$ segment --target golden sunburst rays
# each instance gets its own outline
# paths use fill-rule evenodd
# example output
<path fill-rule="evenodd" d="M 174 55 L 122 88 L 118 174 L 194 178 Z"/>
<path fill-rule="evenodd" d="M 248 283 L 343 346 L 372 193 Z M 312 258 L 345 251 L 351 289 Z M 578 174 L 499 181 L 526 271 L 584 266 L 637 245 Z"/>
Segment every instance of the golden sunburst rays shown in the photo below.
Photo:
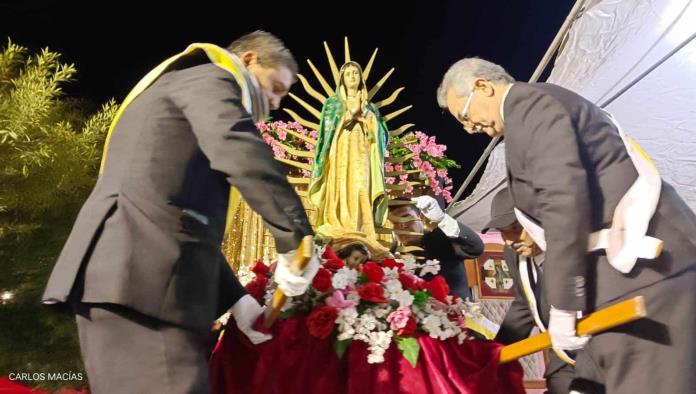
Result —
<path fill-rule="evenodd" d="M 330 78 L 325 78 L 312 61 L 307 58 L 307 64 L 320 86 L 319 90 L 315 89 L 304 75 L 298 73 L 298 78 L 307 95 L 313 98 L 318 104 L 313 101 L 311 104 L 294 93 L 290 93 L 290 97 L 310 114 L 313 120 L 309 120 L 296 112 L 287 108 L 283 109 L 292 119 L 307 128 L 318 132 L 319 126 L 314 120 L 321 121 L 321 110 L 326 99 L 334 94 L 339 81 L 339 67 L 328 43 L 324 41 L 323 46 L 330 72 Z M 381 109 L 393 104 L 405 88 L 401 87 L 397 88 L 387 97 L 379 101 L 373 100 L 394 72 L 392 67 L 383 77 L 368 90 L 368 99 Z M 375 48 L 363 72 L 364 79 L 367 81 L 373 68 L 379 49 Z M 409 105 L 383 115 L 384 121 L 389 122 L 413 107 Z M 344 62 L 355 61 L 352 57 L 348 38 L 344 36 Z M 400 136 L 413 124 L 407 124 L 390 131 L 390 137 Z M 333 81 L 332 85 L 327 81 Z"/>
<path fill-rule="evenodd" d="M 334 95 L 340 78 L 340 67 L 348 61 L 357 61 L 351 53 L 348 37 L 344 37 L 343 44 L 343 63 L 339 64 L 328 43 L 324 40 L 323 47 L 329 71 L 328 75 L 324 76 L 310 59 L 305 60 L 315 80 L 313 87 L 306 75 L 297 74 L 299 81 L 308 99 L 302 98 L 297 92 L 289 94 L 290 98 L 302 108 L 302 115 L 288 108 L 282 108 L 292 119 L 311 131 L 318 132 L 321 119 L 321 110 L 328 97 Z M 363 70 L 363 77 L 367 85 L 368 93 L 368 100 L 381 110 L 383 118 L 388 124 L 393 123 L 395 119 L 411 109 L 411 104 L 385 113 L 384 109 L 395 104 L 405 88 L 399 87 L 383 97 L 380 93 L 396 69 L 392 67 L 373 84 L 368 83 L 374 72 L 375 62 L 380 49 L 375 47 Z M 420 170 L 412 170 L 386 171 L 384 176 L 397 178 L 405 175 L 409 178 L 406 183 L 398 184 L 387 184 L 386 188 L 392 196 L 402 195 L 406 189 L 423 186 L 423 182 L 419 176 Z M 417 138 L 408 130 L 415 126 L 411 122 L 389 129 L 389 148 L 403 147 L 407 144 L 417 143 Z M 305 163 L 288 159 L 281 159 L 284 163 L 302 170 L 311 170 L 311 166 Z M 286 152 L 299 158 L 314 157 L 314 149 L 306 149 L 305 151 L 294 150 Z M 399 158 L 389 157 L 385 160 L 393 166 L 403 163 L 411 158 L 413 153 Z M 305 141 L 312 146 L 316 146 L 316 140 L 290 130 L 285 130 L 290 134 Z M 289 179 L 293 185 L 304 188 L 309 181 L 294 177 Z M 381 227 L 376 230 L 390 235 L 394 229 Z M 398 202 L 398 200 L 392 200 L 389 204 Z"/>

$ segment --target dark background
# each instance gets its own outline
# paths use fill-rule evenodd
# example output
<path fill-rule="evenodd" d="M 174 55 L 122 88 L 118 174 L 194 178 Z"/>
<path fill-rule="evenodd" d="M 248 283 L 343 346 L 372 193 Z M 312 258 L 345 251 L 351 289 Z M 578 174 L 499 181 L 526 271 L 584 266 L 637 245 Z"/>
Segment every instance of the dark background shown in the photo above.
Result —
<path fill-rule="evenodd" d="M 437 107 L 435 92 L 443 74 L 452 63 L 463 57 L 477 56 L 502 64 L 517 80 L 528 80 L 573 5 L 574 0 L 446 0 L 389 2 L 385 1 L 310 2 L 228 1 L 208 2 L 172 1 L 167 3 L 108 1 L 78 2 L 25 0 L 21 1 L 0 1 L 0 39 L 10 38 L 16 43 L 34 50 L 46 47 L 63 54 L 63 61 L 74 63 L 78 69 L 77 80 L 67 87 L 66 93 L 101 103 L 113 97 L 119 102 L 141 77 L 164 59 L 182 50 L 191 42 L 209 42 L 224 46 L 240 35 L 258 29 L 270 31 L 280 37 L 296 56 L 302 72 L 316 89 L 321 90 L 304 59 L 310 58 L 326 78 L 330 75 L 322 44 L 326 40 L 339 64 L 343 59 L 343 36 L 349 37 L 352 58 L 365 65 L 375 46 L 380 48 L 368 84 L 374 84 L 391 66 L 397 69 L 376 98 L 384 98 L 399 86 L 407 87 L 395 104 L 384 109 L 385 113 L 412 103 L 414 108 L 394 120 L 389 128 L 395 128 L 405 123 L 416 123 L 416 128 L 432 135 L 449 147 L 447 154 L 461 165 L 462 169 L 450 171 L 457 189 L 489 141 L 487 135 L 467 136 L 456 121 Z M 313 118 L 289 99 L 283 102 L 307 119 Z M 301 97 L 308 98 L 299 84 L 292 90 Z M 281 111 L 272 114 L 275 118 L 290 119 Z"/>

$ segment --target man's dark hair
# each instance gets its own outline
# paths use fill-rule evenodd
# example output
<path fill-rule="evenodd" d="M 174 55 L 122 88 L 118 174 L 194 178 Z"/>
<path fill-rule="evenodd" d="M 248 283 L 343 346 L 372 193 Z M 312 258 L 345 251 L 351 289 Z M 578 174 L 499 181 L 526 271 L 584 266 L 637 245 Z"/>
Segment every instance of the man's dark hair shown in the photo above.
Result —
<path fill-rule="evenodd" d="M 294 75 L 298 73 L 298 65 L 291 52 L 287 49 L 282 41 L 274 35 L 265 31 L 258 30 L 243 36 L 232 42 L 226 49 L 238 56 L 248 51 L 253 51 L 257 52 L 258 59 L 257 60 L 260 65 L 266 67 L 286 66 Z"/>

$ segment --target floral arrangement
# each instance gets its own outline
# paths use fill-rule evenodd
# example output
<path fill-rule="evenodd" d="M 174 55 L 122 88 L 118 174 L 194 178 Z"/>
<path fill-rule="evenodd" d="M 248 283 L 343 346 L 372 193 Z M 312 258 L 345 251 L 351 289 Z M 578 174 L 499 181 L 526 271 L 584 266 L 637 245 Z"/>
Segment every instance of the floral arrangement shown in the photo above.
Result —
<path fill-rule="evenodd" d="M 438 275 L 440 262 L 434 260 L 418 263 L 412 259 L 401 260 L 387 259 L 376 262 L 368 262 L 356 268 L 350 268 L 327 247 L 322 255 L 322 264 L 309 289 L 301 296 L 290 298 L 282 310 L 281 319 L 293 316 L 306 316 L 306 322 L 310 335 L 323 339 L 332 337 L 337 354 L 341 358 L 352 341 L 362 341 L 368 344 L 368 363 L 382 363 L 386 351 L 393 341 L 406 359 L 415 367 L 420 349 L 417 337 L 423 335 L 444 340 L 456 337 L 460 342 L 469 338 L 465 318 L 475 308 L 473 304 L 450 295 L 448 286 L 444 278 Z M 261 303 L 269 306 L 276 286 L 272 279 L 272 268 L 258 260 L 250 269 L 256 277 L 245 285 L 247 291 Z M 423 279 L 427 274 L 432 280 Z"/>
<path fill-rule="evenodd" d="M 458 164 L 445 156 L 446 146 L 441 144 L 437 144 L 435 137 L 427 135 L 421 131 L 416 131 L 401 137 L 391 137 L 385 156 L 397 161 L 401 158 L 405 159 L 397 164 L 387 161 L 385 165 L 385 184 L 405 185 L 402 194 L 412 196 L 414 191 L 413 184 L 409 180 L 420 182 L 432 190 L 435 196 L 441 195 L 448 204 L 452 199 L 452 181 L 448 176 L 448 168 L 459 168 Z M 313 158 L 298 156 L 296 151 L 310 151 L 314 149 L 314 145 L 301 137 L 308 137 L 316 142 L 318 136 L 316 131 L 306 129 L 297 122 L 274 121 L 265 123 L 261 122 L 256 125 L 264 141 L 271 146 L 276 158 L 290 159 L 313 167 Z M 299 169 L 298 175 L 307 178 L 311 176 L 311 171 L 304 169 Z"/>
<path fill-rule="evenodd" d="M 436 196 L 441 195 L 448 203 L 452 201 L 452 180 L 448 175 L 448 168 L 459 168 L 458 164 L 445 156 L 446 145 L 437 144 L 435 136 L 429 136 L 421 131 L 416 131 L 400 138 L 396 137 L 392 138 L 389 148 L 389 156 L 395 159 L 407 157 L 401 164 L 385 163 L 386 172 L 407 172 L 396 177 L 386 177 L 385 183 L 407 184 L 404 194 L 412 195 L 413 187 L 408 185 L 408 172 L 417 170 L 418 179 L 431 189 Z"/>
<path fill-rule="evenodd" d="M 307 130 L 297 122 L 272 121 L 274 122 L 260 122 L 256 124 L 257 129 L 261 132 L 262 139 L 271 147 L 276 158 L 289 159 L 312 166 L 313 164 L 313 158 L 309 157 L 301 157 L 291 152 L 295 150 L 306 152 L 314 149 L 314 145 L 300 136 L 308 137 L 312 140 L 316 141 L 318 137 L 317 132 L 313 130 Z M 310 177 L 311 171 L 304 169 L 300 169 L 300 175 L 306 178 Z"/>

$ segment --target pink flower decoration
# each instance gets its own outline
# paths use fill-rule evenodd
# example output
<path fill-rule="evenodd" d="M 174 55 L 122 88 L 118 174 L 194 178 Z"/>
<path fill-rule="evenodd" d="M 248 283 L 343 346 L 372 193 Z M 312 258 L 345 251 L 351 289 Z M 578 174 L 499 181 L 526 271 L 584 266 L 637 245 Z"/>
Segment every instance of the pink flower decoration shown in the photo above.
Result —
<path fill-rule="evenodd" d="M 275 141 L 271 135 L 267 134 L 263 134 L 262 137 L 263 141 L 272 146 Z"/>
<path fill-rule="evenodd" d="M 350 308 L 357 306 L 357 302 L 353 300 L 347 300 L 344 295 L 341 291 L 335 291 L 332 296 L 326 299 L 325 303 L 330 306 L 339 310 Z"/>
<path fill-rule="evenodd" d="M 269 125 L 264 122 L 259 122 L 255 124 L 257 128 L 260 132 L 267 132 L 269 129 Z"/>
<path fill-rule="evenodd" d="M 408 322 L 409 318 L 412 314 L 410 308 L 406 307 L 399 307 L 396 311 L 392 312 L 387 318 L 387 320 L 390 324 L 390 330 L 397 331 L 405 327 Z"/>

